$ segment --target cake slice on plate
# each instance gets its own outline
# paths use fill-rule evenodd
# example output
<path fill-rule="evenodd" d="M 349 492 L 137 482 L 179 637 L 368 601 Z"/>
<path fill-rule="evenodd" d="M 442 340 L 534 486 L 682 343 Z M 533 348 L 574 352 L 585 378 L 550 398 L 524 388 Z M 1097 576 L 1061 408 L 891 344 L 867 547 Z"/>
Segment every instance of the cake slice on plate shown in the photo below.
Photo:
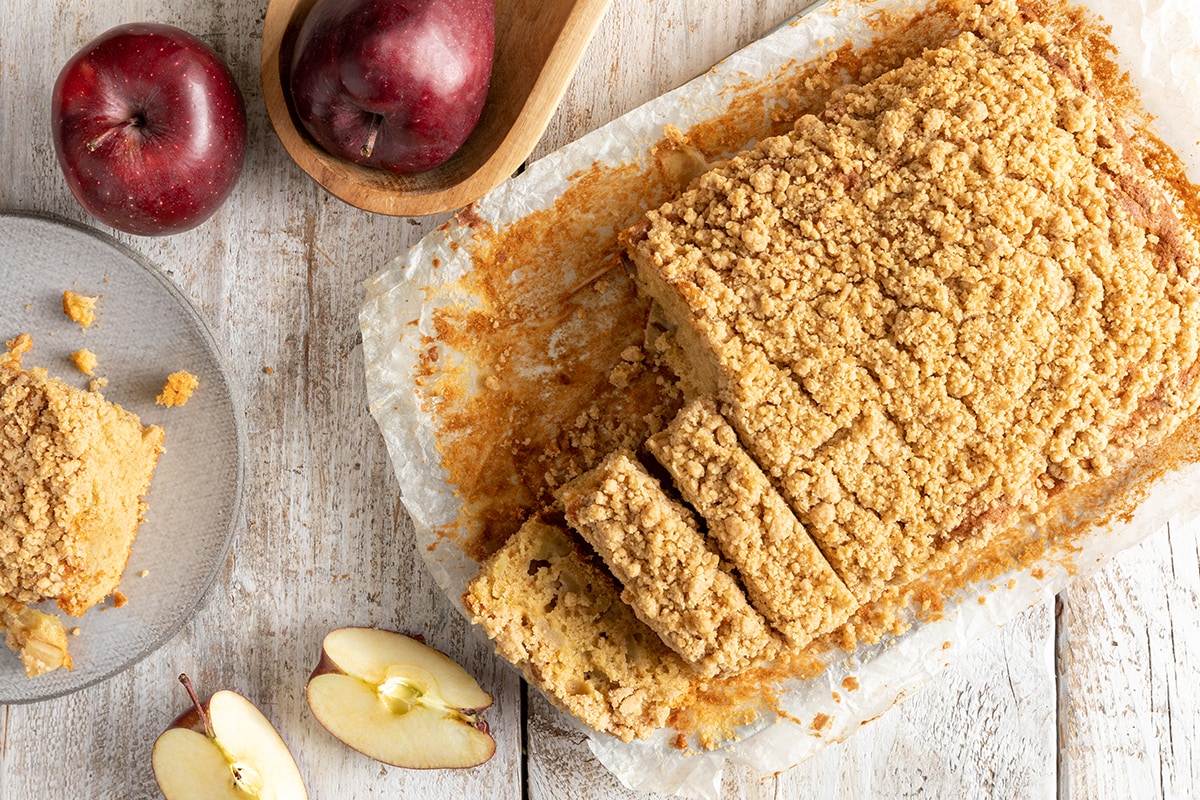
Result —
<path fill-rule="evenodd" d="M 43 370 L 0 367 L 0 596 L 25 604 L 54 599 L 62 610 L 77 617 L 117 589 L 145 508 L 144 500 L 163 442 L 163 430 L 157 426 L 142 426 L 137 417 L 94 393 L 83 391 L 47 376 Z"/>

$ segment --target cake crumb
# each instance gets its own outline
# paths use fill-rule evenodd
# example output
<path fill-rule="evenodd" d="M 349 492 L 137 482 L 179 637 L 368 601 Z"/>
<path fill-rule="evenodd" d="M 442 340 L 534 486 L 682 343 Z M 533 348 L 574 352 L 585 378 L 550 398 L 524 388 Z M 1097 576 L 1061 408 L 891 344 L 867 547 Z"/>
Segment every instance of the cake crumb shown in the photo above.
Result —
<path fill-rule="evenodd" d="M 108 378 L 100 377 L 89 382 L 89 389 L 94 393 L 99 393 L 101 389 L 107 387 L 108 383 Z"/>
<path fill-rule="evenodd" d="M 78 294 L 69 290 L 64 290 L 62 299 L 63 311 L 69 319 L 80 324 L 85 330 L 94 322 L 96 304 L 99 298 Z"/>
<path fill-rule="evenodd" d="M 823 713 L 819 713 L 815 715 L 811 724 L 811 729 L 815 734 L 819 734 L 829 727 L 832 718 L 827 714 Z"/>
<path fill-rule="evenodd" d="M 71 629 L 70 634 L 73 636 L 79 636 L 82 632 L 81 627 L 77 626 Z"/>
<path fill-rule="evenodd" d="M 12 339 L 6 341 L 6 351 L 0 361 L 0 367 L 16 370 L 22 369 L 22 356 L 31 350 L 33 345 L 32 338 L 28 333 L 22 333 Z"/>
<path fill-rule="evenodd" d="M 128 601 L 128 597 L 118 590 L 113 592 L 113 608 L 122 608 Z"/>
<path fill-rule="evenodd" d="M 859 684 L 858 679 L 854 676 L 847 676 L 841 681 L 841 686 L 848 691 L 855 691 L 859 689 Z"/>
<path fill-rule="evenodd" d="M 166 407 L 172 407 L 181 406 L 185 404 L 199 385 L 199 381 L 197 377 L 185 371 L 179 371 L 169 375 L 161 393 L 156 397 L 156 403 Z"/>
<path fill-rule="evenodd" d="M 263 366 L 263 370 L 266 375 L 270 376 L 275 374 L 275 370 L 270 366 Z"/>
<path fill-rule="evenodd" d="M 71 354 L 70 359 L 77 369 L 83 374 L 90 377 L 94 375 L 94 371 L 97 364 L 97 359 L 94 353 L 85 348 L 76 351 Z"/>

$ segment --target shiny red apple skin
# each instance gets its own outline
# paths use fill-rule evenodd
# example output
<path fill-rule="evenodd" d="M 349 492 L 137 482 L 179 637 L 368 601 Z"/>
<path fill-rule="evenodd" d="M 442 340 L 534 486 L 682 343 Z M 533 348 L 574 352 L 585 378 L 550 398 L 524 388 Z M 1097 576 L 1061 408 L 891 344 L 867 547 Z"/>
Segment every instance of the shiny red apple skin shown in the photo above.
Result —
<path fill-rule="evenodd" d="M 324 150 L 347 160 L 401 174 L 421 173 L 444 163 L 462 146 L 477 123 L 487 96 L 494 51 L 494 9 L 492 0 L 319 0 L 306 18 L 297 39 L 290 74 L 289 87 L 295 111 L 309 134 Z"/>
<path fill-rule="evenodd" d="M 90 42 L 63 66 L 53 90 L 51 119 L 57 157 L 72 193 L 93 217 L 115 228 L 138 235 L 167 235 L 191 229 L 208 219 L 229 196 L 242 170 L 247 140 L 244 100 L 228 68 L 210 47 L 185 31 L 164 24 L 136 23 L 114 27 Z"/>

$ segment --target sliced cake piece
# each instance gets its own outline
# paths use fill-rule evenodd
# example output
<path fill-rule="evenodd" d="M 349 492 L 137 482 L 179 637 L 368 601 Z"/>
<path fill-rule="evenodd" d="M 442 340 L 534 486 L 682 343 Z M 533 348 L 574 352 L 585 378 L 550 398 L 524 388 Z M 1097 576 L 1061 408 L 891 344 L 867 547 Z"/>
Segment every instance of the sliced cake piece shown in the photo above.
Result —
<path fill-rule="evenodd" d="M 557 494 L 564 506 L 567 522 L 595 548 L 624 588 L 622 599 L 673 649 L 707 675 L 744 670 L 769 651 L 773 644 L 769 629 L 732 577 L 721 568 L 719 555 L 710 548 L 688 510 L 665 494 L 661 486 L 628 452 L 617 451 L 606 458 L 599 467 L 560 488 Z"/>
<path fill-rule="evenodd" d="M 530 519 L 483 565 L 462 599 L 475 621 L 495 642 L 498 653 L 522 669 L 527 680 L 544 691 L 555 703 L 594 728 L 626 740 L 642 738 L 666 724 L 670 712 L 679 705 L 696 673 L 620 600 L 617 584 L 581 547 L 559 518 L 544 516 Z"/>
<path fill-rule="evenodd" d="M 80 390 L 47 376 L 43 370 L 0 369 L 0 595 L 26 604 L 54 598 L 68 614 L 79 615 L 114 591 L 121 579 L 145 506 L 141 496 L 146 493 L 162 446 L 163 430 L 155 426 L 143 427 L 136 416 L 96 394 Z"/>
<path fill-rule="evenodd" d="M 742 448 L 732 427 L 724 420 L 711 396 L 691 402 L 679 413 L 667 429 L 648 440 L 647 447 L 671 474 L 680 493 L 706 520 L 709 534 L 717 541 L 726 558 L 736 567 L 752 603 L 772 627 L 782 633 L 793 647 L 801 647 L 844 622 L 859 604 L 765 475 Z"/>

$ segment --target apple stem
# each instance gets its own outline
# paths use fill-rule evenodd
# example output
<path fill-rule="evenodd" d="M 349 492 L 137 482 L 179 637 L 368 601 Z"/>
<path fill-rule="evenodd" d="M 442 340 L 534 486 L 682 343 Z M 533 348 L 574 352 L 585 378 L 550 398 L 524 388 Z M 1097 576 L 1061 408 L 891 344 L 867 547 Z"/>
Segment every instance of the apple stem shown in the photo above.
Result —
<path fill-rule="evenodd" d="M 215 738 L 215 734 L 212 727 L 210 719 L 199 700 L 190 680 L 186 674 L 180 674 L 179 680 L 184 686 L 204 726 L 206 733 L 209 738 Z"/>
<path fill-rule="evenodd" d="M 375 114 L 372 118 L 367 138 L 360 151 L 360 155 L 364 158 L 369 158 L 374 148 L 380 127 L 380 123 L 382 118 L 379 114 Z"/>
<path fill-rule="evenodd" d="M 144 124 L 144 120 L 139 116 L 134 116 L 120 122 L 86 143 L 86 147 L 89 152 L 93 152 L 103 145 L 108 139 L 116 133 L 129 127 L 139 127 Z"/>

